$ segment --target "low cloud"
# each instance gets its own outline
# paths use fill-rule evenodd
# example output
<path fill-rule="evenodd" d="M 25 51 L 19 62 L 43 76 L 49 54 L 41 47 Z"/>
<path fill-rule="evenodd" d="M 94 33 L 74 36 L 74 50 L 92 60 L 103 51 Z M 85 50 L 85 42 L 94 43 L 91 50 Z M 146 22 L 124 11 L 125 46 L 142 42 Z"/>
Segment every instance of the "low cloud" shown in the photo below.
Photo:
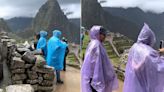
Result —
<path fill-rule="evenodd" d="M 103 6 L 108 7 L 119 7 L 126 8 L 133 7 L 137 7 L 143 10 L 143 11 L 147 12 L 150 11 L 148 12 L 160 13 L 164 12 L 164 0 L 106 0 L 106 2 L 100 4 Z M 99 0 L 99 2 L 101 1 L 103 0 Z"/>
<path fill-rule="evenodd" d="M 39 9 L 47 0 L 0 0 L 0 18 L 4 18 L 7 19 L 15 17 L 34 17 L 38 11 Z M 67 11 L 65 12 L 69 11 L 74 13 L 70 15 L 68 15 L 68 18 L 78 18 L 76 17 L 80 18 L 81 13 L 80 8 L 80 0 L 58 0 L 61 7 L 63 8 L 67 8 Z"/>

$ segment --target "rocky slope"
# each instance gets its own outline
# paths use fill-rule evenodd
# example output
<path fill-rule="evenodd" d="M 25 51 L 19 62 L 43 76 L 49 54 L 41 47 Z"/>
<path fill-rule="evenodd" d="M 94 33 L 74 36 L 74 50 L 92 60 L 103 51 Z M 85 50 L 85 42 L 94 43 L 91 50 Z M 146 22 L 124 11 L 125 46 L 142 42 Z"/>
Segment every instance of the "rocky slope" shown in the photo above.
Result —
<path fill-rule="evenodd" d="M 164 39 L 164 35 L 163 37 L 164 31 L 163 32 L 164 28 L 164 13 L 157 14 L 152 12 L 145 12 L 139 8 L 126 8 L 128 9 L 119 8 L 103 7 L 103 9 L 114 16 L 121 17 L 123 19 L 130 21 L 134 23 L 139 27 L 142 28 L 144 22 L 148 23 L 151 28 L 154 32 L 157 37 L 157 47 L 159 47 L 159 41 L 162 39 Z M 133 33 L 129 33 L 130 36 Z M 134 34 L 132 35 L 136 35 L 138 34 Z"/>
<path fill-rule="evenodd" d="M 0 18 L 0 31 L 4 31 L 9 32 L 10 30 L 10 29 L 4 19 Z"/>
<path fill-rule="evenodd" d="M 97 1 L 98 0 L 82 0 L 82 25 L 88 29 L 89 29 L 94 25 L 101 25 L 108 29 L 109 30 L 113 32 L 119 32 L 132 39 L 136 39 L 136 35 L 136 33 L 137 35 L 140 30 L 140 28 L 134 23 L 130 21 L 129 21 L 117 16 L 114 16 L 108 12 L 104 10 L 101 6 Z M 129 35 L 129 33 L 132 33 L 133 32 L 134 35 Z"/>
<path fill-rule="evenodd" d="M 32 26 L 32 30 L 36 32 L 41 31 L 39 30 L 44 30 L 48 31 L 50 37 L 51 35 L 53 30 L 57 29 L 62 31 L 63 36 L 64 36 L 71 42 L 79 43 L 80 41 L 79 42 L 80 38 L 79 40 L 80 32 L 80 28 L 79 28 L 75 25 L 74 25 L 70 22 L 69 21 L 66 16 L 61 9 L 57 1 L 58 0 L 48 0 L 39 10 L 39 11 L 33 21 Z"/>
<path fill-rule="evenodd" d="M 32 22 L 33 18 L 25 17 L 16 17 L 6 20 L 6 22 L 10 28 L 12 32 L 19 32 L 17 31 L 21 32 L 24 31 L 25 28 L 30 27 Z"/>

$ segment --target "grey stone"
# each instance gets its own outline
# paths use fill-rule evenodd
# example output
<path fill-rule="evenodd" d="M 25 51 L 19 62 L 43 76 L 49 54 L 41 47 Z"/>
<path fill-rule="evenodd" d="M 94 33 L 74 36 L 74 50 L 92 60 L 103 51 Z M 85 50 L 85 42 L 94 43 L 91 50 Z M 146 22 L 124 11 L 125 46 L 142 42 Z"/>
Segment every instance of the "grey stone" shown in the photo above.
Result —
<path fill-rule="evenodd" d="M 28 69 L 32 68 L 34 65 L 35 64 L 25 64 L 25 68 Z"/>
<path fill-rule="evenodd" d="M 7 42 L 3 42 L 3 46 L 2 53 L 3 51 L 2 56 L 3 60 L 7 58 L 7 52 L 8 50 L 7 46 Z"/>
<path fill-rule="evenodd" d="M 38 91 L 38 84 L 34 84 L 36 85 L 32 85 L 33 89 L 36 91 Z"/>
<path fill-rule="evenodd" d="M 37 79 L 33 80 L 28 80 L 30 79 L 26 80 L 27 85 L 28 84 L 32 84 L 33 85 L 38 83 L 38 80 Z"/>
<path fill-rule="evenodd" d="M 27 78 L 26 74 L 15 74 L 12 76 L 12 80 L 16 81 L 23 80 Z"/>
<path fill-rule="evenodd" d="M 53 73 L 54 72 L 54 68 L 45 66 L 42 68 L 40 68 L 35 66 L 31 69 L 34 71 L 41 73 Z"/>
<path fill-rule="evenodd" d="M 35 55 L 36 59 L 37 57 L 35 65 L 38 67 L 44 67 L 45 64 L 46 66 L 46 60 L 40 55 Z"/>
<path fill-rule="evenodd" d="M 28 78 L 32 80 L 39 78 L 38 77 L 37 73 L 34 71 L 27 71 Z"/>
<path fill-rule="evenodd" d="M 15 51 L 14 53 L 13 53 L 15 57 L 21 57 L 22 55 Z"/>
<path fill-rule="evenodd" d="M 24 68 L 25 64 L 26 63 L 22 60 L 20 59 L 22 58 L 17 57 L 13 57 L 13 59 L 11 63 L 11 67 L 9 68 L 14 69 Z"/>
<path fill-rule="evenodd" d="M 30 52 L 25 52 L 22 57 L 22 60 L 26 61 L 27 63 L 34 64 L 36 62 L 36 58 L 35 55 L 34 55 Z"/>
<path fill-rule="evenodd" d="M 45 80 L 54 80 L 55 76 L 55 74 L 53 73 L 47 73 L 49 74 L 44 74 L 43 77 Z"/>
<path fill-rule="evenodd" d="M 39 77 L 43 77 L 43 74 L 41 73 L 37 73 Z"/>
<path fill-rule="evenodd" d="M 12 72 L 10 73 L 15 74 L 15 73 L 20 74 L 25 73 L 25 69 L 15 69 L 10 71 Z"/>
<path fill-rule="evenodd" d="M 17 47 L 16 51 L 22 55 L 26 52 L 29 52 L 30 50 L 24 47 Z"/>
<path fill-rule="evenodd" d="M 43 77 L 38 77 L 38 82 L 40 85 L 43 81 Z"/>
<path fill-rule="evenodd" d="M 34 90 L 32 86 L 27 84 L 22 84 L 20 85 L 11 85 L 7 87 L 6 88 L 6 92 L 34 92 Z"/>
<path fill-rule="evenodd" d="M 12 81 L 12 84 L 23 84 L 23 81 L 21 80 L 19 81 Z"/>
<path fill-rule="evenodd" d="M 50 80 L 43 80 L 42 83 L 39 84 L 42 86 L 53 86 L 54 81 Z"/>
<path fill-rule="evenodd" d="M 0 92 L 4 92 L 3 89 L 0 89 Z"/>
<path fill-rule="evenodd" d="M 52 92 L 53 90 L 53 86 L 49 87 L 42 86 L 38 86 L 38 90 L 41 91 L 47 91 Z"/>

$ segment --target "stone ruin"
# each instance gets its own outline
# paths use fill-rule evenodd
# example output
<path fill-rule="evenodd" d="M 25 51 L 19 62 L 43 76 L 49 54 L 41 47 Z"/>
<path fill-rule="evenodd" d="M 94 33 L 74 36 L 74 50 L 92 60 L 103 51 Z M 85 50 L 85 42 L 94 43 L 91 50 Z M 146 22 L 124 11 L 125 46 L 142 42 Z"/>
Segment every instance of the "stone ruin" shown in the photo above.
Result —
<path fill-rule="evenodd" d="M 120 60 L 120 62 L 118 66 L 115 66 L 115 70 L 117 74 L 121 80 L 124 80 L 125 76 L 125 68 L 128 60 L 128 56 L 129 52 L 130 49 L 128 49 L 124 50 L 124 51 L 120 56 L 119 62 Z"/>
<path fill-rule="evenodd" d="M 55 77 L 54 72 L 54 68 L 46 65 L 46 61 L 45 60 L 41 54 L 40 51 L 31 51 L 27 48 L 25 48 L 25 46 L 18 44 L 17 45 L 15 40 L 8 37 L 7 34 L 8 33 L 1 32 L 0 35 L 1 39 L 0 40 L 0 51 L 4 53 L 0 53 L 0 80 L 3 80 L 3 66 L 4 62 L 6 63 L 9 70 L 10 74 L 9 78 L 11 81 L 10 87 L 6 87 L 6 92 L 45 92 L 52 92 L 53 90 L 54 79 Z M 24 84 L 28 84 L 35 90 L 33 91 L 7 91 L 7 89 L 12 87 L 14 86 L 19 87 Z M 26 87 L 25 85 L 24 87 Z"/>

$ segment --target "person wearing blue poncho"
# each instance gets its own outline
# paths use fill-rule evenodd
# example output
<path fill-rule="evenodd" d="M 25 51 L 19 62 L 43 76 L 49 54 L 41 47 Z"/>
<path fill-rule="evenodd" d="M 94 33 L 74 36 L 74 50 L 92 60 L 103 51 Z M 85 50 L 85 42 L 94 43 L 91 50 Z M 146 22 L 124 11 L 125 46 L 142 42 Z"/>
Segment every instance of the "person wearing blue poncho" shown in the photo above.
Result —
<path fill-rule="evenodd" d="M 40 37 L 37 44 L 37 48 L 35 49 L 40 50 L 42 50 L 42 52 L 45 58 L 46 58 L 47 54 L 47 39 L 46 41 L 47 36 L 47 32 L 45 31 L 40 31 Z"/>
<path fill-rule="evenodd" d="M 47 47 L 48 52 L 47 55 L 47 64 L 50 66 L 54 67 L 56 71 L 57 79 L 57 83 L 62 84 L 63 84 L 63 81 L 61 81 L 60 76 L 60 71 L 63 70 L 63 64 L 64 60 L 65 52 L 67 46 L 68 45 L 60 40 L 61 36 L 61 32 L 59 30 L 55 30 L 54 32 L 53 30 L 53 36 L 49 39 Z"/>

